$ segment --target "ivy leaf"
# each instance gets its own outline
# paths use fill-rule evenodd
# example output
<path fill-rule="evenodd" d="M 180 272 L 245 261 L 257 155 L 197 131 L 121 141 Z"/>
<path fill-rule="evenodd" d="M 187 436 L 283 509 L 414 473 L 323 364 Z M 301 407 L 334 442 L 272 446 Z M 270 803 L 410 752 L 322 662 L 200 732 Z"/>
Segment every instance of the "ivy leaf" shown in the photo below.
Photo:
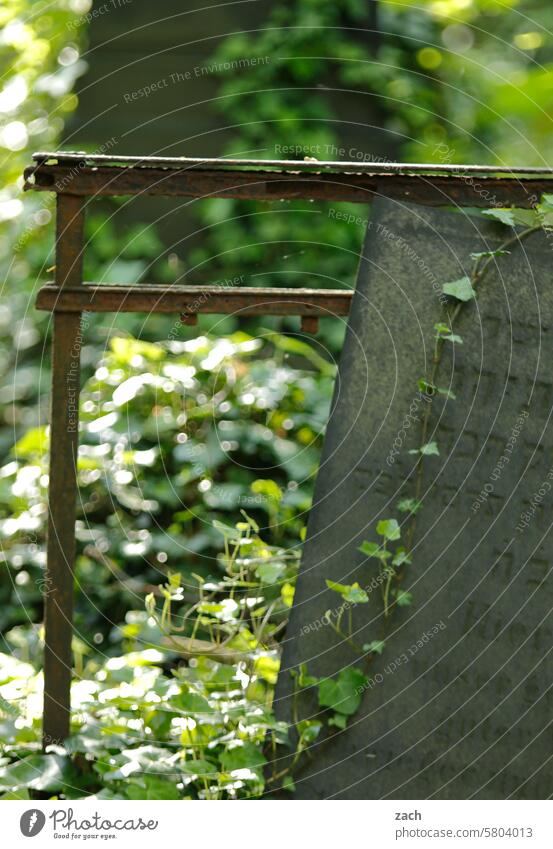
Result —
<path fill-rule="evenodd" d="M 412 449 L 408 452 L 411 454 L 417 454 L 419 453 L 425 456 L 439 455 L 439 451 L 437 443 L 434 440 L 422 446 L 418 449 Z"/>
<path fill-rule="evenodd" d="M 335 713 L 328 721 L 328 726 L 334 726 L 342 730 L 346 729 L 347 721 L 347 716 L 339 713 Z"/>
<path fill-rule="evenodd" d="M 502 208 L 496 208 L 483 211 L 482 215 L 495 219 L 508 226 L 515 227 L 515 222 L 514 215 L 512 209 Z"/>
<path fill-rule="evenodd" d="M 340 671 L 338 677 L 334 679 L 330 678 L 322 679 L 319 685 L 319 706 L 327 707 L 347 716 L 353 715 L 360 706 L 363 689 L 367 682 L 367 678 L 360 669 L 348 667 Z"/>
<path fill-rule="evenodd" d="M 294 589 L 293 585 L 287 582 L 281 588 L 281 596 L 282 600 L 286 607 L 290 608 L 292 606 L 294 595 Z"/>
<path fill-rule="evenodd" d="M 374 542 L 364 541 L 361 545 L 358 550 L 362 553 L 371 558 L 375 558 L 384 562 L 392 556 L 390 552 L 385 550 L 382 545 Z"/>
<path fill-rule="evenodd" d="M 418 379 L 418 386 L 421 392 L 428 395 L 432 395 L 436 392 L 436 387 L 431 383 L 424 378 Z"/>
<path fill-rule="evenodd" d="M 411 605 L 412 601 L 412 595 L 410 592 L 403 590 L 398 590 L 396 597 L 396 602 L 399 607 L 403 607 Z"/>
<path fill-rule="evenodd" d="M 549 211 L 553 211 L 553 194 L 549 193 L 543 193 L 541 197 L 541 204 L 548 207 Z"/>
<path fill-rule="evenodd" d="M 443 293 L 463 302 L 466 302 L 476 297 L 476 294 L 469 277 L 465 275 L 465 276 L 457 280 L 446 283 L 442 286 Z"/>
<path fill-rule="evenodd" d="M 183 763 L 179 763 L 179 771 L 190 776 L 198 776 L 200 777 L 217 773 L 217 767 L 212 763 L 204 759 L 196 759 L 187 761 Z"/>
<path fill-rule="evenodd" d="M 374 640 L 374 641 L 364 644 L 362 648 L 365 651 L 381 655 L 385 647 L 385 641 L 379 640 Z"/>
<path fill-rule="evenodd" d="M 399 501 L 397 507 L 398 510 L 403 513 L 408 512 L 414 515 L 420 510 L 422 506 L 422 502 L 418 500 L 411 498 L 406 498 Z"/>
<path fill-rule="evenodd" d="M 392 519 L 378 521 L 376 529 L 377 533 L 384 537 L 387 540 L 392 541 L 400 539 L 401 535 L 400 527 L 396 519 Z"/>
<path fill-rule="evenodd" d="M 308 670 L 307 665 L 304 663 L 300 665 L 299 670 L 291 670 L 290 673 L 293 677 L 297 679 L 298 686 L 301 688 L 306 688 L 318 684 L 319 679 L 308 674 Z"/>
<path fill-rule="evenodd" d="M 282 576 L 285 570 L 285 565 L 277 563 L 263 563 L 258 566 L 255 571 L 261 582 L 264 584 L 270 585 L 276 583 Z"/>
<path fill-rule="evenodd" d="M 535 210 L 539 218 L 541 218 L 540 223 L 543 226 L 551 227 L 551 219 L 553 212 L 553 194 L 549 193 L 542 194 L 540 203 L 536 205 Z"/>
<path fill-rule="evenodd" d="M 256 770 L 263 766 L 267 761 L 260 749 L 252 743 L 246 742 L 242 742 L 240 745 L 236 745 L 223 751 L 220 756 L 220 762 L 225 772 L 231 772 L 238 769 L 247 769 Z"/>
<path fill-rule="evenodd" d="M 10 765 L 4 766 L 0 769 L 0 790 L 14 791 L 22 788 L 49 793 L 62 790 L 74 780 L 71 771 L 71 762 L 68 758 L 52 754 L 32 754 Z"/>
<path fill-rule="evenodd" d="M 426 456 L 435 455 L 439 455 L 439 451 L 436 441 L 432 441 L 427 443 L 420 448 L 420 453 Z"/>
<path fill-rule="evenodd" d="M 364 603 L 368 602 L 368 595 L 360 586 L 358 581 L 351 585 L 345 585 L 337 583 L 327 579 L 326 584 L 328 588 L 340 594 L 345 601 L 356 603 Z"/>
<path fill-rule="evenodd" d="M 185 693 L 176 697 L 172 700 L 172 704 L 179 709 L 187 713 L 199 715 L 213 713 L 214 709 L 207 700 L 203 696 L 193 693 Z"/>

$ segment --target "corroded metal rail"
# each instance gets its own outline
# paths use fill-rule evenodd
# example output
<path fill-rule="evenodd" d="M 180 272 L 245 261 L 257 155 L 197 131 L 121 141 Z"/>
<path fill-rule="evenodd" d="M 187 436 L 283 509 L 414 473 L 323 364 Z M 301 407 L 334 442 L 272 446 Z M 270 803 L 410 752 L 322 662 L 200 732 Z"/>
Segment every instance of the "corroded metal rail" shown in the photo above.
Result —
<path fill-rule="evenodd" d="M 69 735 L 70 719 L 71 652 L 77 482 L 78 416 L 80 353 L 82 343 L 81 318 L 83 311 L 175 312 L 188 324 L 194 323 L 198 313 L 299 315 L 305 331 L 314 332 L 320 316 L 347 316 L 353 294 L 346 290 L 230 288 L 211 286 L 100 285 L 83 283 L 82 266 L 84 248 L 83 229 L 86 204 L 95 197 L 121 195 L 154 195 L 191 197 L 198 200 L 219 197 L 264 201 L 299 199 L 367 203 L 379 195 L 430 206 L 448 205 L 478 207 L 518 206 L 531 209 L 543 193 L 553 190 L 552 169 L 383 163 L 353 163 L 302 161 L 206 159 L 110 156 L 56 151 L 35 153 L 32 165 L 25 170 L 25 189 L 57 193 L 55 283 L 44 286 L 38 294 L 36 307 L 54 312 L 47 561 L 45 588 L 45 634 L 43 746 L 60 743 Z"/>
<path fill-rule="evenodd" d="M 462 166 L 389 163 L 349 163 L 306 161 L 198 159 L 159 157 L 118 157 L 57 152 L 34 154 L 35 164 L 25 171 L 25 188 L 86 196 L 145 195 L 177 196 L 197 198 L 224 197 L 260 201 L 304 199 L 337 202 L 369 203 L 374 196 L 379 195 L 433 206 L 451 205 L 486 207 L 514 205 L 525 208 L 533 206 L 541 194 L 553 189 L 553 172 L 547 169 L 482 166 Z"/>

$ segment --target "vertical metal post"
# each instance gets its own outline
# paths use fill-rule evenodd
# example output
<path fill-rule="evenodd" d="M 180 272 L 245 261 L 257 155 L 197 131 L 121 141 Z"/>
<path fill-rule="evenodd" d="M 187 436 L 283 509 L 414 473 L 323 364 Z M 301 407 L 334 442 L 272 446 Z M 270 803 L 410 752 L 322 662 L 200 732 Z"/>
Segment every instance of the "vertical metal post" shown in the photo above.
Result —
<path fill-rule="evenodd" d="M 43 746 L 61 743 L 69 734 L 70 710 L 70 690 L 72 670 L 72 633 L 76 506 L 77 492 L 76 466 L 78 443 L 78 414 L 80 381 L 81 313 L 54 312 L 54 324 L 52 346 L 52 377 L 47 555 L 47 569 L 44 601 L 45 615 Z M 60 287 L 82 285 L 82 270 L 84 203 L 81 197 L 58 193 L 56 224 L 56 282 Z"/>

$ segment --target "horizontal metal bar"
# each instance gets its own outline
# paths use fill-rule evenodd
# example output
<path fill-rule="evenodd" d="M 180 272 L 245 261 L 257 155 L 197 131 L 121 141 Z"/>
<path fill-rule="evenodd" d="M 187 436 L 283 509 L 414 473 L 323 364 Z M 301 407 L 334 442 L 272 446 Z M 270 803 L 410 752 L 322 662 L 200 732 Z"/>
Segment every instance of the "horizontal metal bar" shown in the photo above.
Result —
<path fill-rule="evenodd" d="M 77 195 L 92 196 L 143 195 L 180 196 L 200 198 L 221 197 L 265 201 L 303 199 L 342 202 L 368 203 L 377 195 L 433 206 L 451 205 L 480 207 L 515 206 L 526 208 L 533 207 L 543 193 L 553 189 L 553 180 L 545 178 L 519 178 L 407 175 L 391 175 L 308 173 L 304 174 L 268 171 L 212 170 L 146 168 L 134 168 L 113 166 L 85 167 L 62 165 L 39 165 L 25 170 L 25 189 L 60 192 Z"/>
<path fill-rule="evenodd" d="M 90 154 L 84 151 L 40 151 L 34 153 L 32 159 L 38 163 L 75 163 L 109 165 L 130 165 L 136 167 L 145 167 L 158 166 L 169 168 L 202 168 L 206 169 L 227 168 L 235 169 L 242 168 L 278 169 L 284 171 L 301 171 L 316 172 L 321 170 L 337 172 L 380 174 L 399 173 L 405 175 L 418 173 L 427 174 L 439 173 L 453 175 L 466 174 L 513 175 L 518 174 L 553 175 L 553 169 L 536 166 L 527 167 L 466 164 L 424 163 L 406 163 L 375 161 L 361 162 L 306 159 L 302 160 L 242 159 L 176 157 L 154 156 L 121 156 L 106 154 Z"/>
<path fill-rule="evenodd" d="M 281 288 L 226 288 L 218 286 L 187 286 L 137 285 L 131 286 L 86 284 L 80 287 L 61 287 L 48 283 L 38 291 L 36 307 L 42 310 L 61 312 L 129 312 L 197 314 L 290 315 L 320 317 L 344 316 L 348 314 L 353 292 L 345 290 L 324 290 Z"/>

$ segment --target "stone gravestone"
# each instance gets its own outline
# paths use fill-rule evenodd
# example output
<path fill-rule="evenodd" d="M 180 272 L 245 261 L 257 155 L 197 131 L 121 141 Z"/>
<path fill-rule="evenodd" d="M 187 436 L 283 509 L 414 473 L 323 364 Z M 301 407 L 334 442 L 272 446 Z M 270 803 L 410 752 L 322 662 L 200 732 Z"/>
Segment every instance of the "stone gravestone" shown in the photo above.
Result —
<path fill-rule="evenodd" d="M 352 636 L 359 645 L 383 638 L 383 607 L 377 561 L 358 552 L 363 540 L 377 540 L 376 522 L 396 516 L 405 537 L 411 518 L 397 510 L 399 500 L 414 495 L 416 456 L 408 453 L 421 445 L 420 421 L 426 404 L 416 382 L 430 371 L 435 323 L 443 320 L 441 285 L 471 271 L 470 253 L 495 249 L 514 232 L 494 220 L 378 199 L 374 205 L 364 248 L 325 444 L 275 700 L 276 715 L 284 720 L 329 717 L 318 705 L 314 687 L 301 692 L 293 707 L 291 670 L 305 662 L 310 675 L 335 676 L 348 666 L 364 669 L 368 677 L 359 709 L 343 730 L 326 728 L 294 774 L 296 798 L 378 799 L 383 798 L 547 798 L 553 791 L 553 581 L 550 556 L 553 496 L 553 317 L 552 244 L 543 230 L 510 247 L 510 253 L 493 260 L 479 284 L 477 299 L 465 304 L 454 329 L 464 344 L 445 343 L 437 384 L 454 392 L 457 398 L 435 397 L 426 441 L 436 441 L 440 454 L 425 457 L 421 495 L 423 506 L 416 518 L 412 564 L 406 567 L 401 587 L 412 594 L 412 605 L 394 608 L 382 655 L 374 654 L 369 664 L 332 630 L 341 600 L 324 579 L 366 587 L 370 602 L 353 606 Z"/>

